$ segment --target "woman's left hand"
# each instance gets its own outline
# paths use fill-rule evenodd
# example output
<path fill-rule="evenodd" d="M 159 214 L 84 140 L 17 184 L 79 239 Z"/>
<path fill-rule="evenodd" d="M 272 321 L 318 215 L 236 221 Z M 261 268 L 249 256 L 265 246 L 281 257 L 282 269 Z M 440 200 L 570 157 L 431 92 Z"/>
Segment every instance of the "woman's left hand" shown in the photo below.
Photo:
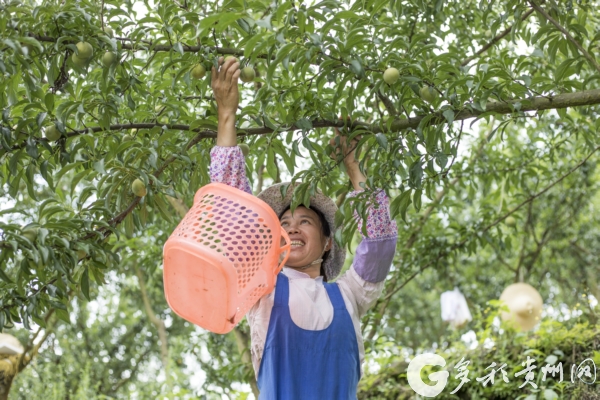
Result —
<path fill-rule="evenodd" d="M 358 156 L 356 153 L 356 146 L 357 148 L 359 138 L 354 138 L 350 140 L 345 136 L 341 134 L 337 127 L 334 127 L 335 135 L 334 137 L 330 139 L 330 143 L 336 151 L 330 155 L 334 160 L 337 160 L 337 155 L 341 152 L 344 156 L 344 163 L 346 170 L 355 190 L 359 191 L 364 189 L 360 184 L 366 182 L 366 178 L 360 169 L 359 165 Z M 339 137 L 339 145 L 336 144 L 336 137 Z"/>
<path fill-rule="evenodd" d="M 349 141 L 347 137 L 341 134 L 337 127 L 334 126 L 335 136 L 331 138 L 329 142 L 332 147 L 334 147 L 335 151 L 334 153 L 330 154 L 330 157 L 336 160 L 341 151 L 344 156 L 343 160 L 346 167 L 353 167 L 354 165 L 358 166 L 358 160 L 356 154 L 356 147 L 358 143 L 358 139 L 354 138 Z M 339 137 L 339 145 L 336 144 L 336 138 Z"/>

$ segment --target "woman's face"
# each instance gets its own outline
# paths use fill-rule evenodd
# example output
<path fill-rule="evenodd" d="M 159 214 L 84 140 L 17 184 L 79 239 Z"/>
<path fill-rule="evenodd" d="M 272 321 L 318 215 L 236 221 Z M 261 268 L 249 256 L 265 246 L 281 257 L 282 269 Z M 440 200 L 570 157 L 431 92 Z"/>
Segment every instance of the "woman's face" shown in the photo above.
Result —
<path fill-rule="evenodd" d="M 323 234 L 320 219 L 314 211 L 302 206 L 298 206 L 292 215 L 291 210 L 287 210 L 280 219 L 280 223 L 289 236 L 291 243 L 290 255 L 286 263 L 287 266 L 294 267 L 302 267 L 321 257 L 325 244 L 327 243 L 326 251 L 330 249 L 331 245 L 329 240 Z"/>

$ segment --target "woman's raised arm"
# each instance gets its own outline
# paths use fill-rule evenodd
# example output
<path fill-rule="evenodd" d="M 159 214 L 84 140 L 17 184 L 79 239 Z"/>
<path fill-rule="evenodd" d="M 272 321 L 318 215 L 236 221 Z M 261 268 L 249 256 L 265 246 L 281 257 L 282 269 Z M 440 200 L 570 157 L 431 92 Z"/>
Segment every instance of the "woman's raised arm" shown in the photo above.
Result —
<path fill-rule="evenodd" d="M 235 119 L 239 102 L 238 78 L 240 74 L 239 63 L 236 58 L 232 57 L 223 62 L 223 57 L 219 57 L 218 63 L 219 67 L 218 71 L 213 65 L 211 73 L 211 84 L 217 104 L 218 116 L 218 123 L 217 146 L 226 147 L 236 146 L 237 142 L 237 138 L 235 126 Z"/>
<path fill-rule="evenodd" d="M 233 56 L 225 61 L 219 57 L 219 71 L 213 65 L 211 74 L 213 92 L 217 103 L 218 119 L 218 129 L 216 146 L 211 151 L 210 177 L 212 182 L 221 182 L 252 194 L 251 188 L 246 175 L 244 157 L 241 150 L 237 145 L 237 136 L 235 124 L 237 109 L 239 101 L 238 78 L 240 74 L 239 64 Z"/>
<path fill-rule="evenodd" d="M 397 233 L 397 226 L 395 221 L 390 218 L 389 209 L 389 200 L 384 190 L 374 190 L 368 205 L 368 213 L 366 223 L 367 237 L 362 232 L 362 218 L 355 212 L 354 216 L 358 223 L 358 228 L 363 238 L 356 250 L 352 266 L 337 282 L 346 295 L 354 302 L 359 317 L 363 316 L 379 297 L 383 288 L 383 283 L 390 269 L 396 249 Z M 366 178 L 360 170 L 358 161 L 355 154 L 356 139 L 346 144 L 346 138 L 341 136 L 339 149 L 345 153 L 344 165 L 355 190 L 350 193 L 347 198 L 353 197 L 365 189 L 360 186 L 360 182 L 366 182 Z M 340 134 L 336 127 L 336 137 Z M 335 146 L 335 142 L 333 138 L 331 144 Z"/>
<path fill-rule="evenodd" d="M 355 148 L 358 142 L 354 139 L 347 143 L 347 138 L 341 135 L 338 129 L 334 128 L 336 134 L 334 138 L 330 139 L 330 144 L 339 151 L 341 151 L 345 156 L 343 161 L 347 172 L 355 191 L 362 191 L 363 189 L 359 184 L 366 182 L 366 178 L 359 167 L 359 161 L 356 159 Z M 339 138 L 339 146 L 335 145 L 336 137 Z"/>

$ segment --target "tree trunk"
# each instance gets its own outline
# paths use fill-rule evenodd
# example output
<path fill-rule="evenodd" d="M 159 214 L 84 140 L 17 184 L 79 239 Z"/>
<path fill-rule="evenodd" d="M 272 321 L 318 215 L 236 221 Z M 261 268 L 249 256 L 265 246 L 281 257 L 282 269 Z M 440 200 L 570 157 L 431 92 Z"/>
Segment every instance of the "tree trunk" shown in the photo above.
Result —
<path fill-rule="evenodd" d="M 20 355 L 19 354 L 13 355 L 8 355 L 2 354 L 0 357 L 0 400 L 7 400 L 14 378 L 18 372 L 18 367 Z"/>
<path fill-rule="evenodd" d="M 258 400 L 259 392 L 256 380 L 254 376 L 254 372 L 251 361 L 250 355 L 250 351 L 248 347 L 249 339 L 247 335 L 238 328 L 240 327 L 235 327 L 234 332 L 239 352 L 241 355 L 242 360 L 250 371 L 250 376 L 249 381 L 254 395 Z"/>
<path fill-rule="evenodd" d="M 163 320 L 157 317 L 152 308 L 147 293 L 144 279 L 139 269 L 135 264 L 135 269 L 138 279 L 144 305 L 150 322 L 156 326 L 161 346 L 161 359 L 165 373 L 165 378 L 167 383 L 167 387 L 169 387 L 169 366 L 168 345 L 166 328 Z"/>

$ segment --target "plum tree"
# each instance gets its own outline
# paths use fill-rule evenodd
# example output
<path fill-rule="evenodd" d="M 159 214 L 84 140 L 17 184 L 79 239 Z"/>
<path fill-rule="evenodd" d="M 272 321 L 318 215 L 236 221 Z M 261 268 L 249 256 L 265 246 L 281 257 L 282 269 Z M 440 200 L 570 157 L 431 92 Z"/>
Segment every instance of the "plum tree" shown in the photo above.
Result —
<path fill-rule="evenodd" d="M 541 2 L 501 0 L 488 7 L 475 0 L 417 1 L 282 1 L 168 2 L 77 1 L 33 2 L 10 0 L 0 4 L 0 198 L 4 207 L 0 211 L 0 327 L 45 326 L 33 342 L 29 331 L 19 331 L 25 343 L 36 343 L 47 333 L 54 343 L 38 350 L 52 349 L 68 328 L 91 355 L 94 342 L 77 336 L 77 329 L 105 333 L 102 343 L 119 343 L 109 332 L 123 333 L 121 327 L 87 326 L 86 303 L 112 290 L 123 296 L 121 306 L 143 311 L 127 318 L 138 347 L 93 348 L 102 354 L 89 368 L 95 393 L 75 392 L 84 379 L 57 391 L 56 398 L 161 398 L 173 394 L 175 385 L 199 398 L 214 388 L 221 396 L 241 397 L 254 376 L 246 359 L 249 333 L 245 322 L 236 327 L 237 336 L 217 337 L 197 332 L 169 311 L 161 286 L 161 246 L 180 221 L 183 206 L 191 206 L 197 190 L 211 181 L 210 159 L 220 124 L 237 130 L 250 189 L 255 193 L 279 180 L 301 183 L 293 197 L 300 203 L 319 190 L 340 202 L 335 240 L 347 247 L 350 264 L 355 244 L 371 231 L 365 220 L 370 206 L 388 197 L 391 217 L 398 226 L 397 249 L 382 297 L 362 319 L 367 354 L 401 354 L 395 343 L 413 354 L 447 341 L 449 334 L 440 319 L 439 293 L 460 285 L 476 318 L 491 320 L 483 311 L 509 281 L 537 282 L 548 306 L 571 310 L 598 285 L 593 250 L 598 247 L 596 207 L 600 177 L 596 170 L 600 108 L 600 67 L 597 60 L 598 0 Z M 340 160 L 329 158 L 331 136 L 340 116 L 351 117 L 342 133 L 358 140 L 360 168 L 369 176 L 363 192 L 353 193 Z M 217 66 L 221 57 L 241 59 L 240 84 L 231 88 L 239 98 L 236 117 L 225 121 L 211 87 L 211 72 L 196 66 Z M 176 363 L 180 354 L 191 354 L 185 340 L 195 338 L 207 380 L 202 388 L 189 388 L 184 371 Z M 148 309 L 169 322 L 167 332 L 177 351 L 164 351 L 167 366 L 159 372 L 162 340 L 146 340 L 158 329 L 143 312 Z M 363 398 L 400 398 L 407 393 L 379 395 L 376 391 L 405 386 L 397 375 Z M 66 358 L 50 365 L 44 384 L 63 381 L 52 372 L 61 368 L 74 376 Z M 136 270 L 148 276 L 149 308 L 141 300 Z M 22 237 L 22 226 L 39 224 L 39 234 L 33 243 Z M 143 376 L 163 375 L 153 388 L 137 379 L 134 364 Z M 33 399 L 31 385 L 23 383 L 14 395 Z M 397 357 L 379 369 L 389 372 Z M 488 391 L 470 397 L 493 398 Z M 512 393 L 499 397 L 514 398 L 527 393 Z M 105 367 L 106 376 L 93 375 Z"/>

